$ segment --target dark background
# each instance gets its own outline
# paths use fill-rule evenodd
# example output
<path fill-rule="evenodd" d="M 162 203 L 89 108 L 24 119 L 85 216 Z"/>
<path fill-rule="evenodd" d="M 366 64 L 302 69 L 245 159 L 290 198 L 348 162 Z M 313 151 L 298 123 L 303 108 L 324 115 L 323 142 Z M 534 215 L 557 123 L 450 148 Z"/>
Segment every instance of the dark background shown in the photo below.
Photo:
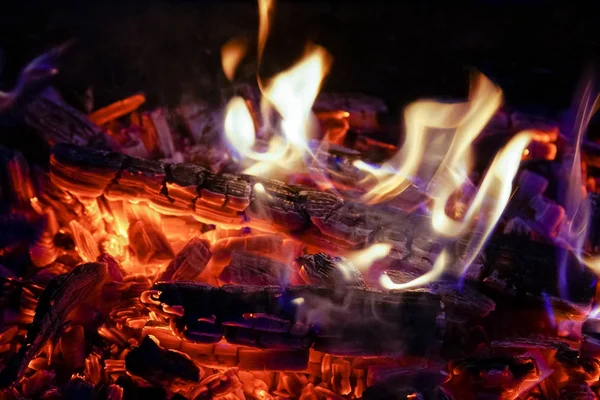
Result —
<path fill-rule="evenodd" d="M 323 90 L 356 90 L 383 97 L 393 112 L 419 97 L 462 97 L 467 93 L 469 71 L 479 69 L 498 82 L 505 91 L 506 103 L 517 108 L 553 114 L 569 106 L 576 85 L 585 66 L 593 65 L 599 53 L 600 19 L 595 7 L 535 1 L 414 2 L 352 1 L 277 2 L 275 26 L 268 41 L 262 74 L 266 76 L 290 64 L 300 55 L 307 40 L 323 45 L 333 54 L 334 63 Z M 23 64 L 50 47 L 74 38 L 79 40 L 64 58 L 57 83 L 66 99 L 78 106 L 86 87 L 93 87 L 96 106 L 101 106 L 139 91 L 146 92 L 149 104 L 176 104 L 184 92 L 215 100 L 226 81 L 220 69 L 220 46 L 234 36 L 246 36 L 255 50 L 258 20 L 256 3 L 252 1 L 149 1 L 107 2 L 23 1 L 4 6 L 0 18 L 0 45 L 3 69 L 0 75 L 0 88 L 9 89 Z M 255 54 L 249 54 L 241 69 L 242 78 L 252 79 Z"/>

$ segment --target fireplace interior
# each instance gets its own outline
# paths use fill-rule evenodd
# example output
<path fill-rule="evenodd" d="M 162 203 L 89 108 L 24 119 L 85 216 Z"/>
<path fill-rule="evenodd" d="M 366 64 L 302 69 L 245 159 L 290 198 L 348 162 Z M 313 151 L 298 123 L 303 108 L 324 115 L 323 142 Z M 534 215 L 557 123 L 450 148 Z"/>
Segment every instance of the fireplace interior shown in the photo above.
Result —
<path fill-rule="evenodd" d="M 71 5 L 59 2 L 15 5 L 0 18 L 0 123 L 0 399 L 388 400 L 597 399 L 600 394 L 600 309 L 595 300 L 600 260 L 600 143 L 595 113 L 599 106 L 595 60 L 599 45 L 594 13 L 527 3 L 475 2 L 464 4 L 361 2 L 206 2 L 182 0 Z"/>

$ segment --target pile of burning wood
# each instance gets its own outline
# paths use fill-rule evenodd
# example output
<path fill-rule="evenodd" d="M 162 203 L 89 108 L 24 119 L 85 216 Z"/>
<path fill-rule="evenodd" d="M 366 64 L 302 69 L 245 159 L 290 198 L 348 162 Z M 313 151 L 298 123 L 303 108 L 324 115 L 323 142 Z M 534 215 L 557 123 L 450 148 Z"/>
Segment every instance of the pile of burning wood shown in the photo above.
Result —
<path fill-rule="evenodd" d="M 549 118 L 500 109 L 501 91 L 482 75 L 475 78 L 469 101 L 459 103 L 417 102 L 406 108 L 404 142 L 399 146 L 384 135 L 376 117 L 387 110 L 381 100 L 357 94 L 317 94 L 329 61 L 323 49 L 316 47 L 295 66 L 267 82 L 224 89 L 223 105 L 188 100 L 177 109 L 145 110 L 142 93 L 86 115 L 65 103 L 49 84 L 61 47 L 33 61 L 23 72 L 18 88 L 3 96 L 2 115 L 36 130 L 52 147 L 48 169 L 30 163 L 17 151 L 0 147 L 0 272 L 1 276 L 0 365 L 1 398 L 12 399 L 258 399 L 595 399 L 600 393 L 600 324 L 596 304 L 600 211 L 596 190 L 597 146 L 582 139 L 595 105 L 588 86 L 571 129 Z M 243 53 L 238 41 L 224 47 L 223 68 L 229 78 Z M 268 0 L 261 2 L 261 28 L 268 27 Z M 262 28 L 259 37 L 259 60 L 267 37 Z"/>

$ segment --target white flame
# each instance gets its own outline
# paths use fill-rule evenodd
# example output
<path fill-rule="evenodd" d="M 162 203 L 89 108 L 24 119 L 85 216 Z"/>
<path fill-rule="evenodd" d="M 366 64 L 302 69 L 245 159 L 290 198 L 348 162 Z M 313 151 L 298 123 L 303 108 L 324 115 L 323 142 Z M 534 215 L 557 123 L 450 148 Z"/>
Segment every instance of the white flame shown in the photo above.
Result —
<path fill-rule="evenodd" d="M 437 258 L 431 270 L 428 272 L 408 282 L 400 284 L 394 283 L 387 273 L 383 273 L 380 278 L 380 283 L 382 287 L 391 290 L 404 290 L 422 286 L 436 280 L 443 272 L 448 261 L 446 251 L 443 251 Z"/>

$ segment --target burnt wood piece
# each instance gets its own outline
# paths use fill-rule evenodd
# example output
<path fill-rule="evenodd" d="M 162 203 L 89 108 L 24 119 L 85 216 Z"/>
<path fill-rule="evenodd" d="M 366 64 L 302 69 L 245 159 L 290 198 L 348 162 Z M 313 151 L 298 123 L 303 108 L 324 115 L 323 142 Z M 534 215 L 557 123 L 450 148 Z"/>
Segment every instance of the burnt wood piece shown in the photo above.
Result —
<path fill-rule="evenodd" d="M 198 275 L 202 273 L 210 260 L 212 256 L 209 242 L 194 236 L 173 259 L 169 264 L 161 276 L 159 280 L 194 280 Z"/>
<path fill-rule="evenodd" d="M 199 365 L 214 368 L 237 367 L 243 370 L 262 371 L 303 371 L 307 369 L 309 361 L 309 350 L 279 349 L 260 349 L 220 342 L 216 343 L 197 343 L 179 338 L 174 335 L 169 327 L 153 321 L 148 321 L 142 331 L 142 335 L 151 335 L 159 341 L 162 348 L 179 351 L 188 355 Z"/>
<path fill-rule="evenodd" d="M 0 373 L 0 387 L 4 388 L 9 386 L 23 375 L 24 371 L 30 360 L 36 356 L 43 348 L 46 343 L 58 340 L 70 312 L 78 305 L 85 301 L 89 296 L 97 291 L 108 275 L 107 265 L 103 263 L 89 263 L 78 266 L 71 272 L 54 278 L 48 285 L 38 300 L 33 321 L 28 328 L 25 345 L 9 359 L 7 365 Z"/>
<path fill-rule="evenodd" d="M 489 297 L 481 292 L 469 282 L 461 286 L 457 280 L 452 275 L 442 275 L 439 279 L 421 286 L 417 290 L 426 291 L 440 296 L 444 304 L 447 319 L 462 322 L 472 317 L 482 317 L 486 316 L 495 309 L 495 302 Z M 374 286 L 379 284 L 377 280 L 383 271 L 392 281 L 399 284 L 406 283 L 418 278 L 431 270 L 431 266 L 428 262 L 413 260 L 409 262 L 402 260 L 388 258 L 380 262 L 376 262 L 369 272 L 369 285 Z"/>
<path fill-rule="evenodd" d="M 486 271 L 483 280 L 484 285 L 496 293 L 500 292 L 502 296 L 508 295 L 525 298 L 542 298 L 551 305 L 555 311 L 563 311 L 573 317 L 585 317 L 594 297 L 597 278 L 593 271 L 583 266 L 571 252 L 549 244 L 528 241 L 519 236 L 513 235 L 498 235 L 491 238 L 486 245 L 484 251 Z M 560 283 L 564 284 L 566 298 L 562 297 L 559 288 Z M 563 261 L 565 265 L 565 276 L 561 277 L 560 272 L 560 266 Z"/>
<path fill-rule="evenodd" d="M 169 386 L 173 384 L 177 381 L 188 382 L 200 382 L 201 369 L 192 361 L 188 355 L 177 351 L 163 349 L 150 336 L 145 336 L 142 340 L 139 346 L 130 351 L 125 358 L 125 362 L 127 371 L 132 374 L 140 377 L 151 383 Z"/>
<path fill-rule="evenodd" d="M 440 345 L 444 321 L 439 297 L 428 293 L 418 292 L 386 293 L 369 289 L 349 288 L 342 293 L 332 288 L 312 285 L 290 287 L 229 285 L 218 288 L 195 282 L 159 282 L 149 291 L 142 294 L 141 299 L 146 306 L 168 317 L 177 334 L 189 340 L 214 344 L 224 338 L 230 343 L 270 349 L 279 348 L 305 350 L 312 346 L 316 350 L 332 354 L 349 355 L 427 355 L 436 353 Z"/>
<path fill-rule="evenodd" d="M 374 365 L 368 367 L 367 384 L 368 387 L 363 394 L 363 399 L 368 400 L 379 400 L 416 399 L 449 400 L 453 398 L 441 386 L 450 379 L 450 375 L 446 370 L 446 365 L 438 365 L 438 369 L 433 361 L 431 367 L 385 365 Z"/>
<path fill-rule="evenodd" d="M 225 283 L 266 286 L 271 285 L 286 286 L 290 284 L 292 271 L 290 266 L 267 257 L 248 252 L 233 251 L 231 261 L 224 269 L 218 278 Z"/>
<path fill-rule="evenodd" d="M 10 214 L 6 215 L 0 215 L 0 250 L 7 249 L 20 244 L 32 244 L 41 238 L 47 223 L 46 217 L 38 217 L 34 219 L 27 218 L 25 215 L 17 214 Z"/>
<path fill-rule="evenodd" d="M 245 226 L 253 227 L 265 231 L 285 232 L 325 248 L 360 248 L 377 241 L 391 242 L 406 256 L 427 254 L 432 251 L 435 238 L 429 219 L 425 216 L 410 214 L 392 207 L 348 202 L 334 194 L 302 186 L 288 185 L 283 182 L 236 174 L 214 174 L 203 168 L 185 165 L 169 165 L 136 159 L 119 154 L 87 149 L 72 145 L 61 144 L 54 147 L 51 162 L 51 179 L 57 186 L 78 196 L 87 197 L 97 197 L 103 194 L 110 198 L 132 198 L 147 201 L 156 209 L 165 214 L 190 215 L 206 223 L 239 228 Z"/>
<path fill-rule="evenodd" d="M 540 380 L 541 373 L 535 358 L 526 356 L 494 356 L 492 357 L 470 357 L 452 361 L 449 366 L 452 373 L 452 378 L 446 385 L 452 395 L 459 399 L 474 399 L 473 394 L 477 393 L 483 396 L 492 396 L 489 398 L 515 398 L 517 394 L 522 393 L 531 383 Z"/>
<path fill-rule="evenodd" d="M 306 254 L 299 257 L 296 261 L 300 275 L 306 284 L 311 284 L 331 286 L 344 286 L 364 288 L 367 287 L 359 270 L 348 260 L 342 257 L 332 257 L 324 253 L 319 253 L 315 254 Z"/>
<path fill-rule="evenodd" d="M 25 104 L 22 109 L 24 115 L 25 123 L 37 131 L 39 135 L 52 145 L 59 143 L 69 143 L 109 150 L 117 150 L 121 147 L 101 128 L 90 121 L 87 116 L 69 105 L 61 99 L 59 94 L 53 88 L 49 87 L 36 96 L 25 100 Z"/>

